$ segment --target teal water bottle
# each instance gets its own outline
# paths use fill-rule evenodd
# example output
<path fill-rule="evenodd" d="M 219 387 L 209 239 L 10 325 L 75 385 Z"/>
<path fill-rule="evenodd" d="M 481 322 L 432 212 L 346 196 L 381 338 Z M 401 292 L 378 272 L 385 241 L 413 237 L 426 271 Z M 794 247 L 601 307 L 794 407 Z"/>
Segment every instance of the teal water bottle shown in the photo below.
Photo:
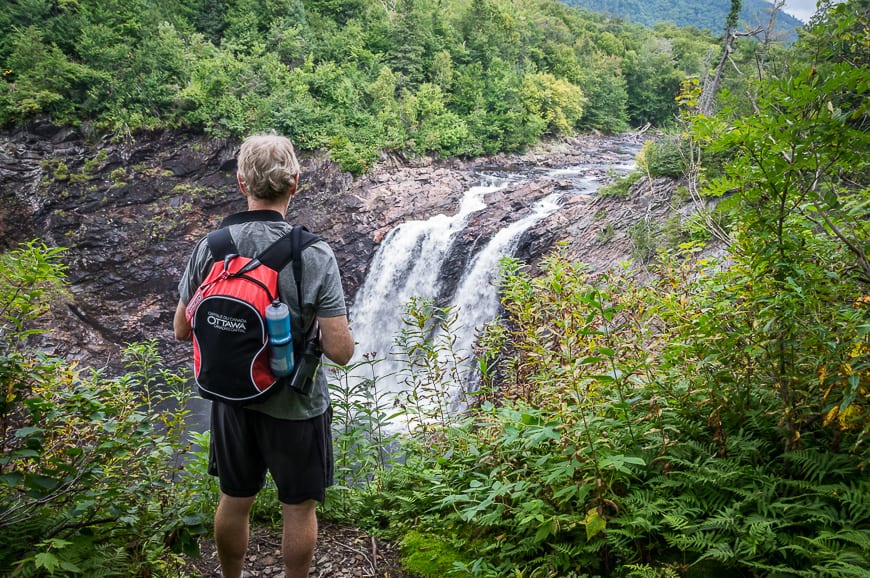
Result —
<path fill-rule="evenodd" d="M 294 367 L 293 344 L 290 322 L 290 314 L 287 305 L 275 299 L 266 309 L 266 316 L 270 347 L 270 367 L 273 374 L 279 377 L 290 375 Z"/>

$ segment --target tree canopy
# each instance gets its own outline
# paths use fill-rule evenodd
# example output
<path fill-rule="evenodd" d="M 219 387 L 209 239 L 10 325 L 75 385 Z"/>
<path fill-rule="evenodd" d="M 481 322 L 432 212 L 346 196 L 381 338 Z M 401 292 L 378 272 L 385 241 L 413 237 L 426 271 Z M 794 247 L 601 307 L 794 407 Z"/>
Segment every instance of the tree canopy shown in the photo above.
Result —
<path fill-rule="evenodd" d="M 61 126 L 87 123 L 97 131 L 122 134 L 142 128 L 195 127 L 217 136 L 240 135 L 254 130 L 275 129 L 291 136 L 303 149 L 325 148 L 346 168 L 361 173 L 382 150 L 456 157 L 516 150 L 545 137 L 592 129 L 610 132 L 649 122 L 661 126 L 674 123 L 678 84 L 716 44 L 713 38 L 694 30 L 671 28 L 653 30 L 572 9 L 552 0 L 449 0 L 435 4 L 414 0 L 397 0 L 369 3 L 356 0 L 225 0 L 217 3 L 198 0 L 56 2 L 37 0 L 10 4 L 0 16 L 0 24 L 7 32 L 0 40 L 0 124 L 10 126 L 44 114 Z"/>

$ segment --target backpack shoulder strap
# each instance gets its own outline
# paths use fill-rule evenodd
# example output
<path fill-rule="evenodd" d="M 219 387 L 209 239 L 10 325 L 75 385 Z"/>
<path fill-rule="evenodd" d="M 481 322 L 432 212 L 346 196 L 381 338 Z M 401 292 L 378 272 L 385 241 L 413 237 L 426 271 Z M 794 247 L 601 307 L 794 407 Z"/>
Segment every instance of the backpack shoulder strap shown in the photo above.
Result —
<path fill-rule="evenodd" d="M 211 232 L 207 236 L 207 243 L 210 250 L 215 261 L 220 261 L 230 255 L 238 255 L 238 251 L 230 233 L 228 228 L 222 228 Z"/>
<path fill-rule="evenodd" d="M 292 260 L 294 278 L 297 288 L 297 301 L 301 308 L 302 298 L 301 292 L 302 276 L 302 265 L 301 254 L 304 249 L 320 240 L 319 236 L 310 232 L 303 225 L 295 225 L 290 231 L 275 242 L 257 257 L 257 261 L 279 272 Z"/>
<path fill-rule="evenodd" d="M 301 289 L 302 283 L 302 263 L 301 254 L 303 250 L 312 244 L 320 240 L 319 236 L 308 231 L 304 226 L 296 225 L 291 232 L 291 251 L 293 255 L 293 268 L 294 278 L 296 281 L 298 302 L 300 309 L 302 306 L 302 293 Z"/>

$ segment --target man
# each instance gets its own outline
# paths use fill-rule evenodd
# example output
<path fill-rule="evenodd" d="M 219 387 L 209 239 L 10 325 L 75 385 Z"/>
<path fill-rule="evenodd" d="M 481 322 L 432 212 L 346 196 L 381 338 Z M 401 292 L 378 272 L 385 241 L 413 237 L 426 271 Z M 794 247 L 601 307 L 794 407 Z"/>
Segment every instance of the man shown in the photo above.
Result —
<path fill-rule="evenodd" d="M 241 408 L 214 401 L 212 405 L 209 473 L 219 477 L 221 494 L 214 521 L 215 541 L 224 578 L 237 578 L 243 575 L 243 563 L 248 543 L 250 510 L 268 469 L 276 483 L 283 516 L 282 551 L 287 578 L 307 578 L 317 536 L 316 502 L 324 499 L 325 490 L 332 482 L 331 414 L 327 381 L 321 367 L 310 395 L 304 396 L 284 387 L 262 402 Z M 245 139 L 239 152 L 237 178 L 242 193 L 247 199 L 248 210 L 227 217 L 220 226 L 228 228 L 240 254 L 252 258 L 292 228 L 285 220 L 288 204 L 298 188 L 299 167 L 292 144 L 286 137 L 260 134 Z M 344 294 L 335 257 L 326 242 L 320 241 L 302 251 L 302 303 L 299 303 L 290 265 L 279 273 L 279 294 L 290 309 L 292 333 L 299 336 L 315 315 L 320 323 L 323 354 L 337 364 L 347 364 L 353 354 L 354 342 L 348 324 Z M 180 300 L 174 316 L 175 338 L 185 340 L 191 338 L 191 327 L 185 316 L 186 305 L 214 263 L 204 238 L 195 246 L 179 285 Z"/>

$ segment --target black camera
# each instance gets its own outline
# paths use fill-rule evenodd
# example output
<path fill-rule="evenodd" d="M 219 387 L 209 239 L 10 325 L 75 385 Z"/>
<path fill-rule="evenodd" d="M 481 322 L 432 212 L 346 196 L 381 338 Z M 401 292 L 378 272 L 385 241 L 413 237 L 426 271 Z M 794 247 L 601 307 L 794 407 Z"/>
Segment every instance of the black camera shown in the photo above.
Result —
<path fill-rule="evenodd" d="M 306 396 L 310 394 L 313 387 L 316 374 L 321 362 L 322 352 L 322 348 L 320 342 L 320 335 L 319 324 L 315 319 L 305 337 L 301 353 L 296 360 L 295 367 L 290 379 L 289 384 L 290 388 L 298 393 Z"/>

